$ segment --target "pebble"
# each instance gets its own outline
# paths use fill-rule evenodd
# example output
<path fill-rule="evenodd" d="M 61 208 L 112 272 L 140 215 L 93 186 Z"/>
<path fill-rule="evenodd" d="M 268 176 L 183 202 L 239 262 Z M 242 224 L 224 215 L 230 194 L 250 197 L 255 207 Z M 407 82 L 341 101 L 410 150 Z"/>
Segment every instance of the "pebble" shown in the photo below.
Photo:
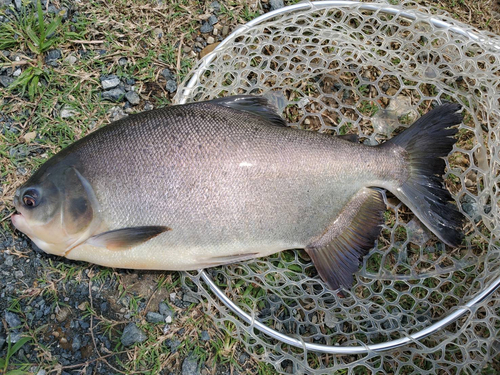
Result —
<path fill-rule="evenodd" d="M 184 46 L 183 48 L 183 52 L 186 53 L 192 52 L 190 51 L 192 50 L 191 47 L 188 46 Z"/>
<path fill-rule="evenodd" d="M 70 65 L 74 65 L 76 63 L 77 59 L 78 58 L 73 55 L 71 55 L 67 56 L 64 60 L 64 62 L 68 63 Z"/>
<path fill-rule="evenodd" d="M 218 19 L 215 15 L 211 15 L 208 19 L 207 22 L 212 26 L 216 24 L 217 22 L 218 24 Z"/>
<path fill-rule="evenodd" d="M 118 64 L 121 66 L 125 66 L 128 62 L 128 59 L 125 57 L 123 57 L 118 60 Z"/>
<path fill-rule="evenodd" d="M 45 61 L 48 62 L 54 61 L 59 59 L 62 57 L 62 53 L 61 50 L 57 49 L 51 49 L 53 50 L 49 50 L 46 54 Z"/>
<path fill-rule="evenodd" d="M 138 94 L 134 91 L 130 91 L 125 94 L 125 97 L 131 105 L 136 105 L 140 103 L 140 98 Z"/>
<path fill-rule="evenodd" d="M 23 271 L 19 270 L 17 271 L 15 271 L 14 274 L 15 278 L 17 279 L 21 279 L 25 276 L 24 275 Z"/>
<path fill-rule="evenodd" d="M 171 302 L 174 302 L 176 298 L 176 293 L 174 292 L 175 293 L 170 293 L 169 298 Z"/>
<path fill-rule="evenodd" d="M 200 30 L 201 33 L 209 33 L 213 31 L 213 25 L 209 24 L 208 20 L 203 22 L 201 27 Z"/>
<path fill-rule="evenodd" d="M 210 340 L 210 336 L 206 330 L 205 330 L 201 332 L 200 339 L 203 341 L 208 341 Z"/>
<path fill-rule="evenodd" d="M 22 0 L 14 0 L 14 2 L 15 6 L 18 11 L 22 9 Z"/>
<path fill-rule="evenodd" d="M 154 312 L 148 312 L 146 316 L 146 320 L 151 323 L 159 323 L 164 322 L 164 317 L 162 314 Z"/>
<path fill-rule="evenodd" d="M 129 323 L 125 328 L 121 337 L 121 343 L 125 346 L 129 346 L 135 343 L 140 343 L 144 342 L 147 338 L 146 334 L 141 330 L 133 323 Z"/>
<path fill-rule="evenodd" d="M 80 349 L 81 347 L 81 340 L 79 335 L 76 335 L 73 337 L 72 346 L 73 351 L 76 351 Z"/>
<path fill-rule="evenodd" d="M 168 92 L 170 93 L 174 93 L 177 89 L 177 85 L 176 81 L 172 80 L 168 80 L 165 87 Z"/>
<path fill-rule="evenodd" d="M 284 1 L 282 0 L 271 0 L 269 1 L 270 7 L 270 11 L 275 11 L 273 10 L 279 9 L 284 7 Z"/>
<path fill-rule="evenodd" d="M 199 300 L 193 293 L 189 292 L 185 292 L 183 296 L 183 300 L 184 302 L 193 303 L 199 303 Z"/>
<path fill-rule="evenodd" d="M 207 43 L 209 44 L 213 44 L 215 41 L 215 39 L 211 36 L 207 38 Z"/>
<path fill-rule="evenodd" d="M 219 12 L 221 8 L 220 3 L 218 1 L 214 1 L 208 6 L 211 8 L 216 12 Z"/>
<path fill-rule="evenodd" d="M 69 107 L 66 106 L 62 108 L 60 112 L 60 117 L 64 119 L 66 118 L 70 118 L 74 116 L 77 112 Z"/>
<path fill-rule="evenodd" d="M 242 353 L 239 357 L 238 361 L 240 364 L 244 364 L 249 358 L 249 355 L 245 353 Z"/>
<path fill-rule="evenodd" d="M 17 77 L 21 75 L 22 74 L 22 70 L 19 68 L 15 70 L 12 75 L 15 77 Z"/>
<path fill-rule="evenodd" d="M 171 316 L 167 316 L 165 319 L 165 323 L 169 324 L 172 323 L 172 318 Z"/>
<path fill-rule="evenodd" d="M 161 74 L 167 81 L 170 80 L 175 80 L 175 75 L 170 69 L 166 68 L 162 70 Z"/>
<path fill-rule="evenodd" d="M 103 89 L 106 90 L 117 87 L 120 83 L 120 79 L 115 75 L 110 75 L 108 76 L 101 76 L 100 78 Z"/>
<path fill-rule="evenodd" d="M 116 102 L 120 100 L 125 94 L 124 90 L 123 90 L 119 88 L 115 88 L 108 91 L 104 91 L 102 94 L 102 98 L 104 99 L 108 99 Z"/>
<path fill-rule="evenodd" d="M 173 318 L 175 317 L 175 313 L 167 304 L 162 302 L 162 303 L 159 304 L 159 310 L 160 314 L 164 317 L 169 317 Z M 175 297 L 174 295 L 174 299 L 175 301 Z"/>
<path fill-rule="evenodd" d="M 21 325 L 21 321 L 17 314 L 14 313 L 9 311 L 5 311 L 5 320 L 10 328 L 14 328 L 19 326 Z"/>
<path fill-rule="evenodd" d="M 0 349 L 1 351 L 6 341 L 6 337 L 2 335 L 0 335 Z"/>
<path fill-rule="evenodd" d="M 224 27 L 223 25 L 222 32 L 222 36 L 224 37 L 228 35 L 229 31 L 229 26 L 225 25 Z"/>
<path fill-rule="evenodd" d="M 0 84 L 5 88 L 6 88 L 11 85 L 14 81 L 14 78 L 6 76 L 0 76 Z"/>
<path fill-rule="evenodd" d="M 188 357 L 185 358 L 182 364 L 182 375 L 200 375 L 200 373 L 198 365 L 198 358 L 193 354 L 195 353 L 190 353 Z"/>
<path fill-rule="evenodd" d="M 70 313 L 70 309 L 68 307 L 64 307 L 60 309 L 56 313 L 56 320 L 60 323 L 64 322 L 66 320 Z"/>

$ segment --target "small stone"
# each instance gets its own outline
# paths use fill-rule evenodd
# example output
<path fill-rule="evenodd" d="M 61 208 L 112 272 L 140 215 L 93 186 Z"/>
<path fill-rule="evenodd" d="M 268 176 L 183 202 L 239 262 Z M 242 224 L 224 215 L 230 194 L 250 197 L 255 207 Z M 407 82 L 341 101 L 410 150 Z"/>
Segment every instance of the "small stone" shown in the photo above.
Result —
<path fill-rule="evenodd" d="M 192 303 L 199 303 L 199 299 L 192 293 L 190 292 L 186 292 L 188 293 L 184 293 L 183 297 L 183 301 L 185 302 Z"/>
<path fill-rule="evenodd" d="M 221 7 L 218 1 L 214 1 L 208 6 L 211 8 L 216 12 L 219 12 L 221 8 Z"/>
<path fill-rule="evenodd" d="M 77 59 L 78 58 L 73 55 L 71 55 L 67 56 L 64 60 L 64 62 L 68 63 L 70 65 L 74 65 L 76 63 Z"/>
<path fill-rule="evenodd" d="M 208 18 L 207 22 L 211 25 L 213 26 L 214 25 L 219 22 L 217 17 L 218 16 L 212 15 Z"/>
<path fill-rule="evenodd" d="M 206 330 L 205 330 L 201 332 L 200 339 L 203 341 L 208 341 L 210 340 L 210 336 Z"/>
<path fill-rule="evenodd" d="M 270 11 L 273 11 L 284 7 L 284 1 L 282 0 L 269 0 L 270 7 Z"/>
<path fill-rule="evenodd" d="M 18 279 L 22 279 L 24 275 L 23 271 L 19 270 L 17 271 L 15 271 L 14 274 L 15 278 Z"/>
<path fill-rule="evenodd" d="M 172 80 L 168 80 L 166 84 L 166 90 L 170 93 L 174 93 L 177 89 L 177 85 L 176 81 Z"/>
<path fill-rule="evenodd" d="M 224 37 L 228 35 L 229 31 L 229 26 L 225 25 L 224 25 L 222 29 L 222 36 Z"/>
<path fill-rule="evenodd" d="M 0 335 L 0 349 L 1 351 L 6 341 L 6 337 L 2 335 Z"/>
<path fill-rule="evenodd" d="M 244 364 L 249 358 L 249 355 L 245 353 L 242 353 L 239 357 L 238 361 L 240 364 Z"/>
<path fill-rule="evenodd" d="M 148 312 L 146 316 L 146 320 L 151 323 L 159 323 L 164 322 L 164 318 L 162 314 L 154 312 Z"/>
<path fill-rule="evenodd" d="M 68 307 L 64 307 L 60 309 L 56 313 L 56 320 L 60 323 L 64 322 L 66 320 L 70 313 L 70 309 Z"/>
<path fill-rule="evenodd" d="M 33 131 L 34 132 L 29 132 L 24 135 L 23 137 L 26 143 L 28 143 L 35 139 L 37 135 L 37 133 Z"/>
<path fill-rule="evenodd" d="M 101 76 L 100 78 L 103 89 L 106 90 L 117 87 L 120 83 L 120 79 L 115 75 L 110 75 L 108 76 Z"/>
<path fill-rule="evenodd" d="M 5 320 L 10 328 L 14 328 L 19 326 L 21 325 L 21 321 L 17 314 L 14 313 L 9 311 L 5 311 Z"/>
<path fill-rule="evenodd" d="M 198 358 L 193 354 L 195 353 L 191 353 L 188 357 L 185 358 L 182 364 L 182 375 L 200 375 L 200 373 L 198 363 Z"/>
<path fill-rule="evenodd" d="M 84 311 L 87 309 L 88 302 L 86 301 L 84 302 L 83 302 L 77 306 L 79 310 Z"/>
<path fill-rule="evenodd" d="M 110 119 L 112 122 L 117 121 L 128 116 L 128 114 L 120 107 L 119 106 L 115 106 L 110 109 L 108 113 L 110 114 Z"/>
<path fill-rule="evenodd" d="M 19 68 L 15 70 L 12 75 L 15 77 L 17 77 L 21 75 L 22 74 L 22 70 Z"/>
<path fill-rule="evenodd" d="M 129 323 L 125 328 L 121 337 L 121 343 L 125 346 L 130 346 L 135 343 L 140 343 L 144 342 L 147 338 L 146 334 L 141 330 L 133 323 Z"/>
<path fill-rule="evenodd" d="M 174 292 L 172 293 L 170 293 L 169 298 L 171 302 L 174 302 L 176 299 L 176 293 Z"/>
<path fill-rule="evenodd" d="M 125 66 L 128 62 L 128 59 L 125 57 L 123 57 L 118 60 L 118 64 L 121 66 Z"/>
<path fill-rule="evenodd" d="M 119 101 L 125 94 L 125 93 L 122 89 L 118 88 L 115 88 L 108 91 L 103 92 L 102 94 L 102 98 L 104 99 L 108 99 L 115 102 Z"/>
<path fill-rule="evenodd" d="M 144 106 L 144 111 L 149 111 L 154 109 L 154 105 L 152 103 L 148 102 L 146 102 Z"/>
<path fill-rule="evenodd" d="M 6 76 L 0 76 L 0 84 L 5 88 L 6 88 L 11 85 L 14 81 L 14 78 Z"/>
<path fill-rule="evenodd" d="M 187 53 L 191 52 L 192 48 L 191 50 L 191 47 L 187 46 L 184 46 L 183 49 L 182 49 L 184 53 Z"/>
<path fill-rule="evenodd" d="M 214 27 L 213 33 L 211 33 L 215 36 L 217 36 L 219 32 L 219 29 Z"/>
<path fill-rule="evenodd" d="M 175 75 L 170 69 L 166 68 L 162 70 L 161 74 L 167 81 L 170 80 L 175 80 Z"/>
<path fill-rule="evenodd" d="M 200 30 L 201 33 L 209 33 L 213 31 L 213 26 L 207 21 L 206 21 L 203 22 L 201 27 Z"/>
<path fill-rule="evenodd" d="M 8 337 L 7 341 L 13 344 L 17 342 L 23 337 L 21 333 L 19 332 L 14 332 Z"/>
<path fill-rule="evenodd" d="M 172 323 L 172 318 L 171 316 L 167 316 L 165 319 L 165 323 L 169 324 Z"/>
<path fill-rule="evenodd" d="M 80 349 L 81 347 L 81 340 L 79 335 L 77 335 L 73 337 L 72 346 L 73 351 L 76 351 Z"/>
<path fill-rule="evenodd" d="M 70 118 L 74 116 L 77 112 L 69 107 L 68 106 L 64 106 L 61 110 L 60 113 L 60 117 L 64 119 L 66 118 Z"/>
<path fill-rule="evenodd" d="M 209 44 L 213 44 L 215 41 L 215 39 L 211 36 L 207 38 L 207 43 Z"/>
<path fill-rule="evenodd" d="M 159 311 L 162 316 L 167 317 L 172 317 L 172 319 L 175 315 L 175 313 L 165 302 L 164 304 L 163 302 L 159 304 Z M 175 300 L 175 297 L 174 298 Z"/>
<path fill-rule="evenodd" d="M 159 39 L 162 38 L 163 34 L 163 30 L 160 28 L 155 28 L 153 31 L 153 36 Z"/>
<path fill-rule="evenodd" d="M 139 104 L 140 102 L 140 98 L 138 94 L 134 91 L 130 91 L 125 94 L 125 97 L 130 104 L 135 105 Z"/>
<path fill-rule="evenodd" d="M 46 371 L 44 369 L 40 369 L 36 374 L 37 375 L 46 375 Z"/>
<path fill-rule="evenodd" d="M 22 8 L 22 0 L 14 0 L 14 3 L 17 10 L 20 11 Z"/>
<path fill-rule="evenodd" d="M 62 53 L 61 50 L 57 49 L 52 49 L 54 50 L 49 50 L 46 55 L 45 60 L 47 62 L 58 60 L 62 57 Z"/>

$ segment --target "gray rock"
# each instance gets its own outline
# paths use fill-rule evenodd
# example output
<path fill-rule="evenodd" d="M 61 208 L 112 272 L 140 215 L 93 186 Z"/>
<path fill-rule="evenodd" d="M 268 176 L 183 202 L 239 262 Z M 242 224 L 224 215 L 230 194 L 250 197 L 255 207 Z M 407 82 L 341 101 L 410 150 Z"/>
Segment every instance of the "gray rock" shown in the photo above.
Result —
<path fill-rule="evenodd" d="M 63 60 L 70 65 L 74 65 L 76 63 L 77 59 L 74 55 L 70 55 L 68 56 Z"/>
<path fill-rule="evenodd" d="M 75 111 L 69 107 L 66 106 L 62 108 L 60 112 L 60 117 L 64 119 L 73 117 L 76 113 L 76 111 Z"/>
<path fill-rule="evenodd" d="M 120 79 L 115 75 L 110 75 L 108 76 L 101 76 L 100 78 L 103 89 L 106 90 L 117 87 L 120 83 Z"/>
<path fill-rule="evenodd" d="M 213 30 L 213 25 L 209 24 L 208 20 L 203 22 L 201 27 L 200 30 L 201 33 L 211 33 Z"/>
<path fill-rule="evenodd" d="M 199 300 L 193 293 L 189 292 L 185 292 L 183 296 L 183 300 L 184 302 L 193 303 L 199 303 Z"/>
<path fill-rule="evenodd" d="M 200 339 L 203 341 L 208 341 L 210 340 L 210 336 L 206 330 L 205 330 L 201 332 Z"/>
<path fill-rule="evenodd" d="M 14 2 L 15 6 L 18 11 L 22 9 L 22 0 L 14 0 Z"/>
<path fill-rule="evenodd" d="M 214 37 L 211 36 L 207 38 L 207 43 L 209 44 L 213 44 L 215 41 Z"/>
<path fill-rule="evenodd" d="M 239 356 L 238 361 L 240 364 L 244 364 L 249 358 L 249 355 L 245 353 L 243 353 Z"/>
<path fill-rule="evenodd" d="M 72 346 L 73 351 L 76 351 L 80 349 L 81 347 L 81 342 L 80 335 L 76 335 L 73 337 Z"/>
<path fill-rule="evenodd" d="M 140 98 L 138 94 L 134 91 L 130 91 L 125 94 L 125 97 L 130 104 L 135 105 L 139 104 L 140 102 Z"/>
<path fill-rule="evenodd" d="M 1 351 L 6 341 L 6 337 L 4 335 L 0 335 L 0 349 Z"/>
<path fill-rule="evenodd" d="M 11 85 L 14 81 L 14 78 L 6 76 L 0 76 L 0 84 L 5 88 L 6 88 Z"/>
<path fill-rule="evenodd" d="M 133 323 L 129 323 L 125 328 L 121 337 L 121 343 L 125 346 L 129 346 L 135 343 L 140 343 L 144 342 L 147 338 L 147 335 L 141 330 Z"/>
<path fill-rule="evenodd" d="M 14 328 L 19 326 L 21 325 L 21 321 L 17 314 L 14 313 L 9 311 L 5 311 L 5 320 L 10 328 Z"/>
<path fill-rule="evenodd" d="M 109 90 L 102 93 L 102 98 L 104 99 L 108 99 L 112 101 L 117 102 L 125 95 L 125 91 L 119 88 L 115 88 L 110 90 Z"/>
<path fill-rule="evenodd" d="M 173 319 L 175 316 L 175 312 L 166 304 L 162 302 L 162 303 L 159 304 L 159 310 L 160 314 L 164 317 L 170 317 Z"/>
<path fill-rule="evenodd" d="M 128 62 L 128 59 L 125 57 L 123 57 L 118 60 L 118 64 L 121 66 L 125 66 Z"/>
<path fill-rule="evenodd" d="M 151 323 L 159 323 L 164 322 L 164 317 L 162 314 L 154 312 L 148 312 L 146 316 L 146 320 Z"/>
<path fill-rule="evenodd" d="M 175 80 L 175 75 L 170 69 L 166 68 L 162 70 L 161 74 L 167 81 L 170 80 Z"/>
<path fill-rule="evenodd" d="M 17 342 L 23 337 L 21 333 L 19 332 L 13 332 L 9 337 L 8 335 L 7 341 L 13 344 Z"/>
<path fill-rule="evenodd" d="M 22 74 L 22 70 L 19 68 L 15 70 L 12 74 L 13 77 L 17 77 L 21 75 Z"/>
<path fill-rule="evenodd" d="M 199 375 L 200 373 L 199 367 L 198 364 L 198 358 L 193 354 L 195 353 L 191 353 L 188 357 L 185 358 L 182 364 L 182 375 Z"/>
<path fill-rule="evenodd" d="M 219 12 L 221 8 L 221 7 L 218 1 L 214 1 L 210 4 L 210 8 L 212 8 L 215 12 Z"/>
<path fill-rule="evenodd" d="M 5 259 L 5 260 L 4 264 L 8 267 L 12 267 L 13 265 L 13 257 L 11 256 L 7 256 Z"/>
<path fill-rule="evenodd" d="M 269 1 L 270 7 L 270 11 L 271 11 L 285 7 L 284 6 L 284 1 L 282 0 L 271 0 Z"/>
<path fill-rule="evenodd" d="M 15 271 L 14 274 L 15 278 L 19 280 L 23 278 L 24 276 L 24 275 L 23 271 L 19 270 Z"/>
<path fill-rule="evenodd" d="M 218 18 L 214 15 L 212 15 L 208 18 L 207 22 L 211 25 L 213 26 L 214 25 L 218 22 Z"/>
<path fill-rule="evenodd" d="M 46 55 L 45 60 L 47 62 L 54 61 L 60 59 L 62 56 L 62 54 L 61 50 L 57 49 L 52 49 L 54 50 L 49 50 Z"/>
<path fill-rule="evenodd" d="M 166 90 L 170 93 L 174 93 L 177 89 L 177 85 L 176 81 L 172 80 L 168 80 L 166 84 Z"/>
<path fill-rule="evenodd" d="M 124 112 L 124 110 L 120 107 L 118 106 L 114 106 L 116 107 L 112 107 L 108 112 L 110 115 L 110 119 L 112 122 L 117 121 L 128 116 L 128 114 Z"/>
<path fill-rule="evenodd" d="M 154 105 L 152 103 L 148 102 L 146 102 L 144 106 L 144 111 L 148 111 L 154 109 Z"/>

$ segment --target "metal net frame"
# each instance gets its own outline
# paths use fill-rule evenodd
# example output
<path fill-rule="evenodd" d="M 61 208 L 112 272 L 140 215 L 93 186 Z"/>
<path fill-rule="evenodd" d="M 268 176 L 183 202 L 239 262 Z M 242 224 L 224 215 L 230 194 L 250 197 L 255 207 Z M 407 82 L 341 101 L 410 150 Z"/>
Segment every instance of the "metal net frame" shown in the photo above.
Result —
<path fill-rule="evenodd" d="M 422 8 L 410 1 L 395 6 L 385 2 L 322 1 L 301 3 L 266 14 L 237 29 L 198 64 L 178 90 L 176 104 L 238 94 L 259 94 L 269 98 L 292 127 L 336 134 L 357 133 L 362 143 L 374 145 L 392 137 L 439 103 L 452 101 L 463 105 L 464 121 L 459 130 L 457 142 L 446 161 L 445 183 L 467 221 L 465 245 L 457 249 L 448 248 L 425 228 L 404 205 L 388 193 L 383 195 L 386 206 L 383 229 L 377 244 L 364 259 L 352 288 L 339 297 L 322 282 L 306 253 L 300 250 L 288 250 L 262 259 L 182 274 L 183 287 L 198 293 L 204 301 L 204 307 L 218 326 L 240 341 L 249 353 L 271 364 L 281 373 L 323 373 L 341 369 L 348 372 L 447 374 L 478 372 L 499 349 L 500 299 L 496 289 L 500 284 L 499 203 L 500 39 L 453 20 L 444 13 Z"/>

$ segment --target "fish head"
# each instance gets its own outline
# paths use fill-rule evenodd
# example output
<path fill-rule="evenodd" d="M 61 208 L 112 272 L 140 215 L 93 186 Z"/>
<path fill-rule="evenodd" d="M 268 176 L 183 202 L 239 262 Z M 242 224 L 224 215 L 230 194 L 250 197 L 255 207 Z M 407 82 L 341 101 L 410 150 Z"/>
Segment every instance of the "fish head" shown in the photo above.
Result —
<path fill-rule="evenodd" d="M 89 182 L 73 167 L 67 167 L 62 170 L 48 171 L 44 173 L 36 173 L 15 193 L 14 202 L 17 213 L 13 215 L 11 219 L 14 226 L 29 237 L 40 248 L 46 252 L 57 255 L 64 255 L 71 249 L 87 239 L 95 231 L 91 229 L 96 227 L 96 216 L 97 212 L 95 196 Z"/>

